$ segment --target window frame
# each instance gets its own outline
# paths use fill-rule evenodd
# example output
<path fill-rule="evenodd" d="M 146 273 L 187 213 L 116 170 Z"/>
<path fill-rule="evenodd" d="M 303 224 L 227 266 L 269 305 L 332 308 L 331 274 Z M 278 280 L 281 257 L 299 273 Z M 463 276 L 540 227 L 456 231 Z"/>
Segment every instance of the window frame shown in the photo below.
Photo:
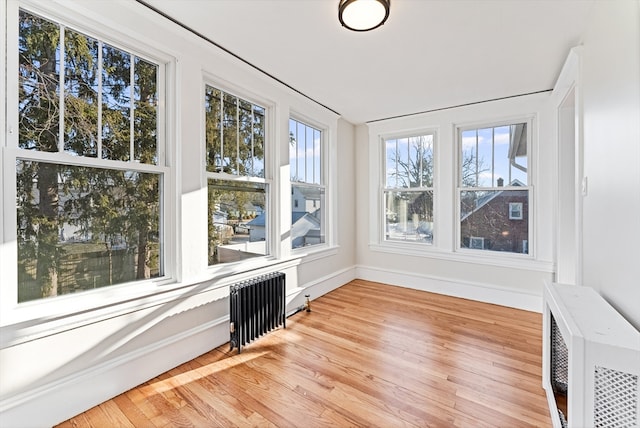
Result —
<path fill-rule="evenodd" d="M 532 260 L 536 259 L 535 250 L 535 232 L 534 228 L 535 198 L 535 173 L 536 169 L 534 151 L 536 147 L 535 140 L 537 136 L 535 132 L 536 115 L 522 115 L 491 121 L 483 121 L 455 124 L 455 214 L 454 225 L 455 231 L 454 252 L 472 257 L 485 258 L 489 260 L 528 259 Z M 527 239 L 529 253 L 519 253 L 485 250 L 479 251 L 475 249 L 462 247 L 461 242 L 462 237 L 461 226 L 461 193 L 467 191 L 521 191 L 526 190 L 528 194 L 528 221 L 527 226 L 528 230 Z M 478 186 L 474 187 L 462 186 L 462 163 L 463 159 L 462 144 L 462 133 L 469 130 L 476 130 L 514 125 L 522 123 L 526 124 L 527 132 L 527 181 L 526 186 L 512 186 L 508 185 L 483 187 Z"/>
<path fill-rule="evenodd" d="M 324 242 L 308 246 L 293 248 L 293 241 L 288 245 L 291 255 L 301 255 L 323 251 L 333 246 L 333 234 L 331 225 L 335 223 L 332 220 L 337 217 L 331 215 L 332 212 L 330 208 L 334 205 L 331 202 L 332 195 L 328 184 L 330 171 L 328 163 L 329 156 L 330 128 L 326 125 L 295 112 L 290 112 L 287 122 L 287 140 L 289 137 L 289 126 L 291 119 L 303 125 L 319 131 L 321 136 L 320 143 L 320 184 L 301 182 L 297 182 L 291 181 L 291 174 L 286 178 L 291 186 L 290 194 L 293 195 L 293 186 L 321 189 L 324 195 L 324 199 L 321 208 L 323 211 L 321 221 L 321 230 L 324 235 Z M 290 229 L 293 225 L 291 222 L 293 207 L 290 205 L 288 220 Z M 290 159 L 289 155 L 289 168 L 291 168 Z"/>
<path fill-rule="evenodd" d="M 207 271 L 215 275 L 220 271 L 226 274 L 240 273 L 267 265 L 271 261 L 279 259 L 281 254 L 279 240 L 273 239 L 278 235 L 277 228 L 280 210 L 278 199 L 278 192 L 274 183 L 274 163 L 279 155 L 275 141 L 274 127 L 276 110 L 274 102 L 253 93 L 229 82 L 211 73 L 204 71 L 202 77 L 200 100 L 204 102 L 207 86 L 211 87 L 249 103 L 264 108 L 264 177 L 244 176 L 222 172 L 215 172 L 207 170 L 207 163 L 206 152 L 207 148 L 206 135 L 206 113 L 204 107 L 200 109 L 202 117 L 201 122 L 201 137 L 200 151 L 203 155 L 202 162 L 202 174 L 207 196 L 209 179 L 235 182 L 261 184 L 266 185 L 265 196 L 265 212 L 268 212 L 265 229 L 267 236 L 267 254 L 233 262 L 208 264 L 208 256 L 205 259 Z M 208 203 L 205 203 L 207 223 L 208 225 Z M 208 242 L 209 237 L 207 231 L 207 241 L 206 250 L 208 255 Z"/>
<path fill-rule="evenodd" d="M 375 209 L 371 210 L 370 221 L 369 246 L 379 251 L 411 255 L 433 255 L 444 252 L 438 245 L 440 228 L 438 224 L 439 202 L 441 196 L 438 191 L 441 179 L 439 175 L 440 167 L 440 156 L 439 149 L 440 131 L 438 127 L 429 126 L 397 131 L 379 133 L 376 137 L 375 149 L 370 150 L 370 167 L 377 172 L 377 181 L 369 186 L 372 206 L 374 203 Z M 434 220 L 432 240 L 430 243 L 411 241 L 390 240 L 386 239 L 386 216 L 385 212 L 386 202 L 384 197 L 386 190 L 394 191 L 420 192 L 426 189 L 433 192 L 433 214 Z M 433 155 L 433 180 L 432 187 L 426 188 L 386 188 L 386 140 L 416 137 L 424 135 L 433 135 L 432 147 Z"/>
<path fill-rule="evenodd" d="M 78 12 L 58 14 L 53 6 L 45 6 L 25 1 L 15 1 L 2 8 L 6 26 L 7 44 L 1 48 L 7 59 L 7 74 L 3 70 L 0 74 L 6 89 L 6 105 L 0 110 L 6 118 L 4 129 L 6 137 L 4 144 L 0 147 L 3 172 L 0 200 L 4 221 L 0 226 L 0 240 L 2 247 L 0 254 L 4 282 L 16 285 L 12 287 L 0 287 L 0 326 L 40 319 L 90 318 L 96 314 L 95 310 L 149 296 L 168 290 L 177 277 L 177 262 L 175 249 L 177 240 L 176 219 L 176 176 L 174 164 L 175 155 L 173 102 L 175 98 L 174 89 L 171 84 L 175 79 L 175 58 L 148 44 L 94 21 Z M 46 162 L 64 165 L 105 169 L 147 172 L 161 175 L 159 200 L 160 208 L 159 230 L 162 249 L 160 253 L 163 274 L 158 277 L 121 283 L 93 290 L 18 303 L 17 276 L 17 244 L 16 163 L 18 159 L 37 162 Z M 18 148 L 18 61 L 19 14 L 21 10 L 102 42 L 157 66 L 157 82 L 158 100 L 157 105 L 156 142 L 157 164 L 144 164 L 134 159 L 123 161 L 73 155 L 65 152 L 63 143 L 58 143 L 63 151 L 49 152 Z"/>
<path fill-rule="evenodd" d="M 509 219 L 512 220 L 522 220 L 523 218 L 523 203 L 521 202 L 510 202 L 509 205 Z M 514 215 L 514 207 L 517 207 L 516 211 L 519 215 Z"/>

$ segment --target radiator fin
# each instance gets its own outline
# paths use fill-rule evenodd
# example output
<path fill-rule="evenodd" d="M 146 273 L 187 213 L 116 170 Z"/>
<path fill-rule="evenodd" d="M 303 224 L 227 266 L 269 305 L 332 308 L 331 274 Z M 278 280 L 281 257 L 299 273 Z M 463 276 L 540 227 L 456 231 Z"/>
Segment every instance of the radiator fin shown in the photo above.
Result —
<path fill-rule="evenodd" d="M 276 272 L 231 285 L 230 290 L 230 320 L 233 327 L 230 332 L 230 342 L 231 350 L 237 347 L 239 354 L 244 345 L 281 326 L 286 327 L 285 309 L 286 287 L 286 277 L 284 273 Z"/>

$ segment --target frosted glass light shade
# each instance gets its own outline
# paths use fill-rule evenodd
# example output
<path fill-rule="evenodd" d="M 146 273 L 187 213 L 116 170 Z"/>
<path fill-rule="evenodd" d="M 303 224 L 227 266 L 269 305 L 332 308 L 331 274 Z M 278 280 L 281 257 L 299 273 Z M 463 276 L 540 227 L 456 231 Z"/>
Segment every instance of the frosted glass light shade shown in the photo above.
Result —
<path fill-rule="evenodd" d="M 339 9 L 339 20 L 342 25 L 347 28 L 354 31 L 368 31 L 376 28 L 382 25 L 389 16 L 390 0 L 340 0 Z"/>

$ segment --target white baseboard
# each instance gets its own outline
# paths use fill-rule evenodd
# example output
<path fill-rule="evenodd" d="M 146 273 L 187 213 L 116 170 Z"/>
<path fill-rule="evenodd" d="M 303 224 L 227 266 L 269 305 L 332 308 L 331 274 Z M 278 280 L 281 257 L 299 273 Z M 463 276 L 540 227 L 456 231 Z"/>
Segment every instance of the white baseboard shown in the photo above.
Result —
<path fill-rule="evenodd" d="M 432 276 L 399 271 L 395 271 L 367 266 L 356 266 L 356 278 L 425 291 L 505 306 L 540 313 L 542 312 L 542 294 L 538 295 L 523 291 L 489 284 L 461 281 Z"/>

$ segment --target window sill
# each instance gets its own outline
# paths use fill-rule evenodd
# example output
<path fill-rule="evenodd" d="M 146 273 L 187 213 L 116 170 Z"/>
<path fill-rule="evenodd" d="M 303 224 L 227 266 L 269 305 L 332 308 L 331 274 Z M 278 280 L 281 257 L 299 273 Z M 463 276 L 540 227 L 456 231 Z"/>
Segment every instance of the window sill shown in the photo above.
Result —
<path fill-rule="evenodd" d="M 199 277 L 194 277 L 181 282 L 162 279 L 145 283 L 144 289 L 137 288 L 129 293 L 121 291 L 123 287 L 135 288 L 130 285 L 116 286 L 121 290 L 115 288 L 58 297 L 55 303 L 74 310 L 61 309 L 48 316 L 28 317 L 23 313 L 13 318 L 4 318 L 0 331 L 0 350 L 67 331 L 168 303 L 186 299 L 203 294 L 219 290 L 218 294 L 213 295 L 214 300 L 225 298 L 228 294 L 228 286 L 238 281 L 277 269 L 284 269 L 300 264 L 300 255 L 279 260 L 262 258 L 249 265 L 245 264 L 237 264 L 232 268 L 215 270 L 211 269 Z M 27 314 L 32 314 L 33 310 L 52 303 L 52 301 L 40 301 L 24 304 L 29 306 Z M 207 296 L 207 301 L 201 300 L 198 304 L 208 303 L 213 297 Z M 78 312 L 79 307 L 88 308 Z M 20 311 L 22 307 L 15 310 Z"/>
<path fill-rule="evenodd" d="M 552 262 L 537 260 L 532 256 L 485 251 L 491 254 L 476 254 L 476 250 L 460 251 L 454 251 L 439 249 L 431 245 L 392 243 L 386 242 L 381 244 L 375 243 L 368 244 L 371 251 L 402 255 L 414 256 L 449 261 L 460 262 L 492 266 L 521 269 L 551 273 L 556 270 Z"/>

